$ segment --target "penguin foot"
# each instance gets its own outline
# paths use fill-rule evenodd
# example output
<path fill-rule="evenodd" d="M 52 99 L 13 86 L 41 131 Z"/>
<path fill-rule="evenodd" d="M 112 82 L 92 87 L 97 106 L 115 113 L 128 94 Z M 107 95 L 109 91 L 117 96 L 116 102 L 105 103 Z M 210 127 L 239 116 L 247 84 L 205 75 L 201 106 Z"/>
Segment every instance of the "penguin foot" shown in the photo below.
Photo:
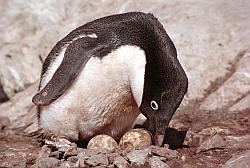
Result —
<path fill-rule="evenodd" d="M 27 136 L 32 137 L 36 139 L 40 142 L 44 142 L 45 140 L 46 139 L 54 141 L 58 141 L 58 136 L 56 134 L 49 130 L 44 129 L 40 128 L 42 129 L 38 129 L 38 130 L 31 133 L 27 134 Z"/>
<path fill-rule="evenodd" d="M 74 146 L 76 146 L 76 144 L 72 143 L 64 137 L 59 136 L 52 132 L 52 131 L 44 129 L 40 129 L 36 131 L 29 134 L 27 135 L 30 137 L 32 137 L 36 139 L 43 144 L 47 145 L 49 148 L 58 150 L 60 148 Z"/>
<path fill-rule="evenodd" d="M 64 138 L 58 138 L 58 139 L 57 141 L 47 140 L 46 138 L 45 142 L 45 146 L 46 144 L 49 148 L 59 150 L 61 148 L 67 148 L 71 146 L 77 146 L 72 144 L 75 144 L 73 143 L 72 143 L 68 140 Z"/>

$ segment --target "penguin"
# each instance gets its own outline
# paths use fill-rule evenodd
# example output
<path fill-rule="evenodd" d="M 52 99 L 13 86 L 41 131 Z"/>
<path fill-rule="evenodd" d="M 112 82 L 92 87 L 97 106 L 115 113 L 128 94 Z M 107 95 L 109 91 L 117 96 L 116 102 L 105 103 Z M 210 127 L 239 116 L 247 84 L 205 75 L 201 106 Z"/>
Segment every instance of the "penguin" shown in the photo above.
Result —
<path fill-rule="evenodd" d="M 98 134 L 106 134 L 116 139 L 118 139 L 127 131 L 131 128 L 135 120 L 139 114 L 143 114 L 148 120 L 148 129 L 152 134 L 156 145 L 161 146 L 163 142 L 165 131 L 174 113 L 179 106 L 188 88 L 188 79 L 184 70 L 178 60 L 175 46 L 162 25 L 154 15 L 141 12 L 130 12 L 126 13 L 113 15 L 97 19 L 75 29 L 55 45 L 44 61 L 38 91 L 32 98 L 33 103 L 38 107 L 39 121 L 39 128 L 50 132 L 57 137 L 63 138 L 70 141 L 86 140 Z"/>

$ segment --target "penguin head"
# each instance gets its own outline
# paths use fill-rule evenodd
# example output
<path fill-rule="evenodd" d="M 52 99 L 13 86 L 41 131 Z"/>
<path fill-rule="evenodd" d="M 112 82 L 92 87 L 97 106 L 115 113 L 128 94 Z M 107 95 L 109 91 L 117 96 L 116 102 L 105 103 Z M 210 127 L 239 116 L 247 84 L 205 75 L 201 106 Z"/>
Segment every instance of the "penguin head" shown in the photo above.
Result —
<path fill-rule="evenodd" d="M 177 53 L 175 47 L 173 43 L 167 35 L 165 35 L 165 42 L 155 42 L 150 49 L 146 51 L 146 60 L 144 80 L 144 85 L 141 104 L 138 106 L 141 112 L 148 120 L 148 128 L 154 136 L 154 141 L 156 145 L 161 146 L 163 142 L 166 128 L 167 128 L 172 117 L 175 112 L 179 106 L 184 96 L 187 91 L 188 85 L 188 79 L 183 68 L 182 67 L 177 58 Z"/>

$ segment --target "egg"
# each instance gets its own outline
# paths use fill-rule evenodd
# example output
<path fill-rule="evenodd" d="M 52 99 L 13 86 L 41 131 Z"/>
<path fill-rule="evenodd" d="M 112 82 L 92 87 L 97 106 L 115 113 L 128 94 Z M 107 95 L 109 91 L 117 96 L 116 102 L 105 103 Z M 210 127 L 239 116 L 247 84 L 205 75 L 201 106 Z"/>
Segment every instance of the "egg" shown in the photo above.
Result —
<path fill-rule="evenodd" d="M 116 141 L 110 136 L 103 134 L 99 134 L 101 135 L 98 135 L 92 138 L 89 142 L 87 146 L 87 149 L 106 149 L 106 150 L 111 152 L 116 150 L 118 147 L 118 145 Z"/>
<path fill-rule="evenodd" d="M 143 129 L 131 129 L 131 130 L 125 133 L 120 140 L 119 145 L 121 149 L 132 149 L 134 148 L 139 149 L 141 148 L 150 146 L 152 143 L 152 141 L 151 134 L 147 131 Z"/>

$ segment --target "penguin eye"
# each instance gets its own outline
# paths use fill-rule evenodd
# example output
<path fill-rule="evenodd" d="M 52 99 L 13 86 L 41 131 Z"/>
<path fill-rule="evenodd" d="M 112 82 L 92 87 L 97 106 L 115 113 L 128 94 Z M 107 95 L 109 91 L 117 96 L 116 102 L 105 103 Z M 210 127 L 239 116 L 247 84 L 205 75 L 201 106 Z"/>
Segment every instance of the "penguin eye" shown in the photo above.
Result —
<path fill-rule="evenodd" d="M 156 101 L 151 101 L 150 104 L 152 109 L 154 110 L 158 110 L 158 103 L 157 105 Z"/>

